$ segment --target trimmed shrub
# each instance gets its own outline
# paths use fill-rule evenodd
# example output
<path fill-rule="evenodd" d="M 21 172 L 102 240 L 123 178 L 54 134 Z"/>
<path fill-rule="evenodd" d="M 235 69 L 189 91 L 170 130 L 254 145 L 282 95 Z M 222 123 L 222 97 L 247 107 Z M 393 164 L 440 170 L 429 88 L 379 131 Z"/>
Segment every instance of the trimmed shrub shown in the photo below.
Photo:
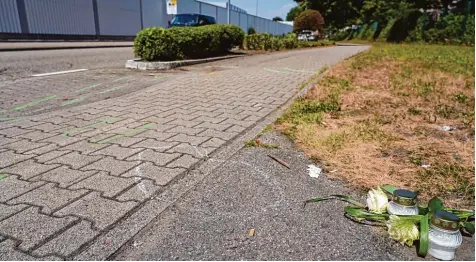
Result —
<path fill-rule="evenodd" d="M 270 34 L 264 33 L 260 33 L 258 34 L 246 35 L 243 45 L 244 49 L 249 50 L 273 50 L 292 49 L 297 48 L 297 38 L 295 34 L 289 34 L 283 37 L 277 37 Z"/>
<path fill-rule="evenodd" d="M 321 36 L 322 35 L 323 35 L 324 22 L 324 18 L 322 16 L 319 11 L 309 9 L 299 14 L 299 16 L 295 19 L 294 26 L 294 32 L 299 32 L 303 30 L 310 30 L 314 31 L 318 30 Z"/>
<path fill-rule="evenodd" d="M 333 45 L 336 43 L 333 41 L 326 40 L 323 40 L 319 41 L 299 41 L 298 43 L 298 47 L 301 48 L 317 47 L 322 46 L 326 46 Z"/>
<path fill-rule="evenodd" d="M 241 46 L 245 35 L 243 31 L 240 27 L 233 25 L 210 25 L 198 27 L 175 27 L 167 29 L 155 27 L 143 29 L 136 36 L 134 43 L 134 54 L 147 61 L 165 61 L 195 58 L 203 58 L 226 54 L 229 50 L 235 46 Z"/>
<path fill-rule="evenodd" d="M 254 34 L 256 34 L 256 30 L 252 27 L 251 26 L 248 30 L 247 34 L 249 35 Z"/>

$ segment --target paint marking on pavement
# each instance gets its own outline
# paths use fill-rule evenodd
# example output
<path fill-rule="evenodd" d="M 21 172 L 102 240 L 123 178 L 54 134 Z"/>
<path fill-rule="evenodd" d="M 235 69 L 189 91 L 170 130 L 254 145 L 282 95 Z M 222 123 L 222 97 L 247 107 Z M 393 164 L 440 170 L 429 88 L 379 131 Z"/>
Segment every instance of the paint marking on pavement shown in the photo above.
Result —
<path fill-rule="evenodd" d="M 90 86 L 74 91 L 76 92 L 74 93 L 77 93 L 89 90 L 97 87 L 103 85 L 101 84 L 95 84 Z"/>
<path fill-rule="evenodd" d="M 112 92 L 120 89 L 125 86 L 120 86 L 118 87 L 117 87 L 106 90 L 100 92 L 97 94 L 102 94 Z"/>
<path fill-rule="evenodd" d="M 30 107 L 41 103 L 49 100 L 54 99 L 58 96 L 55 95 L 51 95 L 35 100 L 23 105 L 13 107 L 12 110 L 22 110 L 28 107 Z"/>
<path fill-rule="evenodd" d="M 121 119 L 121 118 L 112 117 L 108 117 L 101 120 L 89 123 L 85 125 L 75 128 L 68 130 L 62 133 L 63 136 L 68 136 L 72 133 L 77 131 L 81 131 L 87 128 L 97 124 L 104 123 L 112 123 L 117 120 L 117 121 Z"/>
<path fill-rule="evenodd" d="M 0 122 L 13 121 L 18 121 L 22 119 L 21 117 L 10 117 L 8 118 L 0 118 Z"/>
<path fill-rule="evenodd" d="M 38 74 L 32 75 L 32 77 L 37 77 L 46 76 L 55 75 L 71 73 L 80 72 L 90 70 L 88 69 L 77 69 L 75 70 L 61 71 L 48 73 Z"/>
<path fill-rule="evenodd" d="M 272 69 L 266 68 L 263 69 L 266 71 L 273 72 L 277 73 L 288 74 L 288 72 L 285 72 Z"/>
<path fill-rule="evenodd" d="M 127 79 L 131 78 L 133 76 L 126 76 L 128 77 L 124 77 L 113 80 L 112 82 L 116 82 Z"/>
<path fill-rule="evenodd" d="M 284 68 L 284 70 L 293 72 L 306 73 L 314 73 L 316 72 L 305 70 L 300 70 L 288 68 Z"/>
<path fill-rule="evenodd" d="M 77 99 L 76 99 L 64 102 L 60 105 L 63 107 L 64 106 L 70 105 L 76 103 L 78 103 L 85 100 L 85 98 L 79 98 Z"/>
<path fill-rule="evenodd" d="M 133 129 L 122 133 L 105 139 L 98 141 L 95 143 L 102 144 L 107 143 L 121 138 L 125 136 L 131 136 L 146 130 L 151 128 L 153 127 L 153 123 L 149 123 L 144 125 Z"/>

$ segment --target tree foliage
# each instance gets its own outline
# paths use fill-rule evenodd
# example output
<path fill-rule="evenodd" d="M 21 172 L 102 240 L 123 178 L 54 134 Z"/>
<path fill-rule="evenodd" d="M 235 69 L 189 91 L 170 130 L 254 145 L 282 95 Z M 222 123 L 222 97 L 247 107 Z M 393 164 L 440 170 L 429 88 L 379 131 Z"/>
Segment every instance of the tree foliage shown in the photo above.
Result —
<path fill-rule="evenodd" d="M 292 8 L 288 13 L 286 17 L 286 21 L 294 21 L 295 19 L 303 10 L 300 5 L 297 6 Z"/>
<path fill-rule="evenodd" d="M 272 19 L 274 21 L 283 21 L 283 19 L 281 17 L 277 16 Z"/>
<path fill-rule="evenodd" d="M 301 13 L 295 20 L 294 25 L 294 31 L 296 32 L 304 30 L 310 30 L 314 31 L 318 30 L 321 34 L 323 32 L 324 24 L 324 19 L 320 13 L 319 11 L 313 10 L 306 10 Z"/>

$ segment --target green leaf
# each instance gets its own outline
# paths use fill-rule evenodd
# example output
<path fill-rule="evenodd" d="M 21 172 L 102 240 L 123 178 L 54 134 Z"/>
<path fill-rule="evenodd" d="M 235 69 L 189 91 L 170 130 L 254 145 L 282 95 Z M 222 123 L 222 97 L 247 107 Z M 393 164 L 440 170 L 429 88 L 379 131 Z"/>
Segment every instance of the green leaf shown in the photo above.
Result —
<path fill-rule="evenodd" d="M 467 232 L 472 235 L 474 235 L 475 231 L 475 228 L 473 224 L 469 222 L 463 222 L 464 226 L 464 228 L 466 231 Z"/>
<path fill-rule="evenodd" d="M 362 220 L 366 220 L 384 222 L 388 219 L 389 215 L 387 214 L 379 214 L 373 213 L 366 211 L 363 207 L 347 206 L 346 206 L 344 210 L 346 215 L 356 219 L 360 221 Z"/>
<path fill-rule="evenodd" d="M 439 199 L 435 197 L 429 201 L 428 208 L 430 212 L 434 212 L 438 210 L 442 210 L 444 209 L 443 202 Z"/>
<path fill-rule="evenodd" d="M 419 242 L 418 255 L 425 257 L 426 257 L 428 251 L 429 239 L 429 214 L 427 214 L 421 219 L 420 224 L 420 238 Z"/>
<path fill-rule="evenodd" d="M 382 188 L 382 189 L 391 194 L 393 194 L 394 191 L 398 189 L 394 186 L 390 185 L 385 185 L 380 187 Z"/>
<path fill-rule="evenodd" d="M 359 202 L 359 201 L 347 196 L 341 195 L 331 195 L 329 196 L 328 196 L 320 198 L 313 198 L 309 200 L 306 201 L 305 204 L 310 203 L 319 202 L 327 200 L 336 199 L 350 203 L 360 207 L 365 207 L 365 205 Z"/>

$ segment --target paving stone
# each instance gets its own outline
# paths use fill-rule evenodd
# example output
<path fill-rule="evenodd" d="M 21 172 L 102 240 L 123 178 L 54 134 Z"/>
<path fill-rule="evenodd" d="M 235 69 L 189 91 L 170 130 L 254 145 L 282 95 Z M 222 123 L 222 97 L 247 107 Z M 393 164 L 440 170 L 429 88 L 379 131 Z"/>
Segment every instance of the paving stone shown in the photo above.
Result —
<path fill-rule="evenodd" d="M 37 162 L 44 163 L 57 158 L 59 157 L 70 153 L 70 151 L 62 151 L 54 150 L 47 153 L 43 154 L 42 154 L 34 158 L 37 160 Z"/>
<path fill-rule="evenodd" d="M 206 122 L 204 122 L 194 128 L 198 128 L 213 129 L 219 131 L 223 131 L 232 126 L 231 124 L 217 124 Z"/>
<path fill-rule="evenodd" d="M 229 140 L 238 135 L 238 133 L 230 132 L 222 132 L 211 129 L 208 129 L 203 132 L 196 135 L 198 136 L 213 137 L 222 139 L 223 140 Z"/>
<path fill-rule="evenodd" d="M 60 164 L 69 165 L 74 169 L 78 169 L 94 162 L 102 158 L 102 156 L 98 156 L 84 155 L 77 152 L 71 152 L 71 153 L 64 155 L 47 162 L 47 164 L 53 164 L 55 163 Z"/>
<path fill-rule="evenodd" d="M 99 172 L 99 173 L 88 178 L 68 188 L 73 189 L 79 189 L 83 188 L 103 192 L 103 195 L 107 197 L 113 197 L 120 192 L 124 190 L 135 183 L 135 179 L 130 179 L 114 176 L 109 175 L 105 172 Z"/>
<path fill-rule="evenodd" d="M 95 152 L 90 155 L 101 155 L 112 156 L 118 159 L 122 160 L 141 151 L 144 149 L 136 148 L 134 149 L 121 147 L 117 145 L 110 145 L 110 146 Z"/>
<path fill-rule="evenodd" d="M 55 213 L 54 215 L 62 216 L 69 215 L 74 215 L 92 220 L 95 224 L 93 225 L 101 230 L 114 223 L 122 217 L 133 208 L 138 203 L 132 202 L 118 202 L 101 197 L 99 192 L 93 192 L 87 195 Z"/>
<path fill-rule="evenodd" d="M 159 166 L 164 166 L 168 163 L 179 157 L 180 157 L 181 154 L 168 153 L 162 153 L 156 152 L 150 149 L 147 149 L 127 159 L 128 160 L 132 160 L 149 161 Z"/>
<path fill-rule="evenodd" d="M 178 168 L 171 168 L 159 167 L 151 163 L 147 162 L 131 170 L 122 176 L 127 177 L 136 177 L 147 178 L 155 181 L 155 184 L 162 186 L 166 185 L 173 179 L 177 176 L 186 171 L 186 169 Z"/>
<path fill-rule="evenodd" d="M 7 151 L 0 153 L 0 168 L 6 167 L 12 165 L 12 164 L 16 164 L 24 160 L 34 157 L 36 155 L 17 154 L 11 151 Z"/>
<path fill-rule="evenodd" d="M 147 131 L 133 136 L 135 137 L 152 138 L 152 139 L 161 140 L 165 140 L 178 134 L 174 133 L 169 133 L 161 132 L 153 130 L 149 130 Z"/>
<path fill-rule="evenodd" d="M 198 125 L 202 123 L 203 122 L 198 121 L 194 121 L 179 119 L 175 119 L 177 120 L 172 121 L 166 124 L 171 125 L 172 125 L 188 127 L 193 127 Z M 198 116 L 192 116 L 195 118 Z"/>
<path fill-rule="evenodd" d="M 59 166 L 60 165 L 47 165 L 34 162 L 36 161 L 30 160 L 26 160 L 28 161 L 21 162 L 16 165 L 0 170 L 0 173 L 7 173 L 12 174 L 19 175 L 22 179 L 27 180 L 33 177 L 50 170 L 55 168 Z"/>
<path fill-rule="evenodd" d="M 64 146 L 75 143 L 83 139 L 84 138 L 79 138 L 66 136 L 62 135 L 58 135 L 42 140 L 39 141 L 41 142 L 45 142 L 57 144 L 59 146 Z"/>
<path fill-rule="evenodd" d="M 168 141 L 172 141 L 179 142 L 188 143 L 192 145 L 196 146 L 204 142 L 209 139 L 210 139 L 210 137 L 200 136 L 191 136 L 184 134 L 179 134 L 177 135 L 172 137 L 166 140 Z"/>
<path fill-rule="evenodd" d="M 233 126 L 226 130 L 226 132 L 230 132 L 239 133 L 243 132 L 246 128 L 247 127 L 243 127 L 238 125 L 233 125 Z"/>
<path fill-rule="evenodd" d="M 168 163 L 167 167 L 174 168 L 189 168 L 200 161 L 197 159 L 189 155 L 183 155 L 183 156 L 175 160 L 169 164 Z"/>
<path fill-rule="evenodd" d="M 6 261 L 34 261 L 39 260 L 38 258 L 28 255 L 20 251 L 14 249 L 16 243 L 12 240 L 8 239 L 0 243 L 0 256 L 1 260 Z M 41 260 L 48 261 L 57 261 L 62 260 L 58 257 L 50 256 L 46 257 L 41 258 Z"/>
<path fill-rule="evenodd" d="M 140 182 L 116 198 L 121 201 L 143 201 L 154 195 L 160 188 L 159 186 L 155 185 L 153 181 L 149 180 L 141 180 L 140 178 L 136 177 L 135 176 L 135 180 Z"/>
<path fill-rule="evenodd" d="M 55 144 L 48 144 L 42 147 L 25 152 L 23 153 L 27 154 L 30 154 L 39 155 L 47 153 L 56 149 L 60 147 Z"/>
<path fill-rule="evenodd" d="M 68 217 L 60 218 L 52 217 L 39 213 L 39 208 L 31 207 L 23 211 L 0 222 L 0 233 L 9 236 L 11 236 L 22 241 L 19 247 L 22 251 L 27 251 L 40 243 L 44 240 L 66 227 L 76 220 L 77 218 Z"/>
<path fill-rule="evenodd" d="M 1 129 L 0 130 L 0 134 L 4 135 L 7 137 L 12 137 L 27 133 L 31 132 L 34 130 L 30 130 L 16 127 L 9 127 L 11 128 Z"/>
<path fill-rule="evenodd" d="M 37 148 L 42 147 L 49 144 L 44 143 L 32 142 L 31 142 L 28 140 L 24 139 L 19 141 L 7 144 L 2 146 L 3 148 L 13 150 L 17 153 L 23 153 Z"/>
<path fill-rule="evenodd" d="M 164 132 L 178 133 L 181 134 L 194 135 L 201 132 L 205 130 L 205 128 L 198 128 L 196 127 L 192 128 L 181 126 L 175 126 L 175 127 Z"/>
<path fill-rule="evenodd" d="M 40 131 L 34 131 L 28 133 L 22 134 L 17 137 L 22 138 L 28 139 L 32 141 L 37 141 L 48 138 L 59 134 L 51 133 L 47 133 Z"/>
<path fill-rule="evenodd" d="M 84 154 L 89 154 L 93 152 L 101 149 L 107 146 L 106 144 L 102 144 L 92 143 L 85 140 L 79 142 L 72 144 L 71 144 L 65 147 L 63 147 L 59 150 L 68 150 L 79 151 Z"/>
<path fill-rule="evenodd" d="M 111 144 L 115 144 L 119 145 L 123 147 L 130 147 L 135 144 L 139 143 L 139 142 L 144 140 L 146 138 L 134 137 L 129 137 L 125 136 L 107 143 L 106 144 L 110 143 Z"/>
<path fill-rule="evenodd" d="M 217 148 L 225 144 L 228 141 L 223 140 L 219 138 L 211 138 L 210 140 L 206 141 L 206 142 L 201 144 L 200 146 L 204 148 L 208 148 L 210 147 Z"/>
<path fill-rule="evenodd" d="M 40 125 L 38 125 L 30 128 L 34 129 L 39 130 L 46 132 L 48 132 L 58 130 L 64 128 L 64 126 L 60 125 L 53 124 L 49 123 L 45 123 Z"/>
<path fill-rule="evenodd" d="M 47 181 L 57 183 L 59 183 L 59 186 L 65 188 L 78 182 L 89 177 L 98 172 L 99 171 L 81 171 L 72 169 L 66 166 L 61 166 L 60 168 L 54 169 L 36 177 L 31 180 L 36 181 Z"/>
<path fill-rule="evenodd" d="M 125 161 L 117 160 L 111 157 L 106 157 L 92 164 L 82 168 L 82 170 L 97 170 L 110 172 L 110 175 L 118 176 L 130 169 L 136 166 L 141 163 L 138 161 Z"/>
<path fill-rule="evenodd" d="M 0 136 L 0 146 L 3 145 L 11 143 L 18 141 L 19 141 L 19 139 L 9 138 L 2 136 Z"/>
<path fill-rule="evenodd" d="M 62 207 L 79 197 L 87 193 L 87 190 L 68 190 L 55 187 L 55 184 L 49 183 L 9 201 L 8 204 L 20 204 L 24 203 L 42 207 L 41 212 L 49 214 L 57 209 Z"/>
<path fill-rule="evenodd" d="M 254 122 L 250 121 L 244 121 L 232 119 L 227 119 L 224 121 L 220 123 L 223 124 L 231 124 L 241 126 L 246 128 L 254 124 Z"/>
<path fill-rule="evenodd" d="M 0 221 L 6 219 L 6 218 L 15 214 L 23 210 L 29 206 L 23 204 L 17 205 L 8 205 L 0 204 Z M 1 255 L 1 251 L 0 254 L 0 259 L 2 259 Z"/>
<path fill-rule="evenodd" d="M 66 257 L 70 256 L 72 253 L 78 249 L 84 244 L 92 240 L 95 236 L 99 234 L 100 232 L 91 228 L 91 223 L 83 220 L 67 230 L 61 234 L 40 247 L 32 252 L 33 255 L 39 256 L 43 256 L 49 254 L 57 254 Z"/>
<path fill-rule="evenodd" d="M 143 141 L 132 146 L 130 147 L 137 148 L 147 148 L 152 149 L 159 152 L 163 152 L 179 144 L 178 142 L 168 142 L 158 141 L 154 139 L 147 139 Z"/>
<path fill-rule="evenodd" d="M 191 155 L 195 157 L 196 158 L 204 158 L 208 156 L 208 151 L 205 149 L 201 147 L 196 146 L 192 146 L 189 144 L 185 143 L 181 143 L 167 151 L 167 153 L 178 153 Z"/>
<path fill-rule="evenodd" d="M 44 182 L 28 182 L 20 180 L 14 175 L 8 175 L 0 181 L 0 202 L 5 202 L 10 199 L 20 196 L 20 195 L 36 188 L 44 184 Z"/>

